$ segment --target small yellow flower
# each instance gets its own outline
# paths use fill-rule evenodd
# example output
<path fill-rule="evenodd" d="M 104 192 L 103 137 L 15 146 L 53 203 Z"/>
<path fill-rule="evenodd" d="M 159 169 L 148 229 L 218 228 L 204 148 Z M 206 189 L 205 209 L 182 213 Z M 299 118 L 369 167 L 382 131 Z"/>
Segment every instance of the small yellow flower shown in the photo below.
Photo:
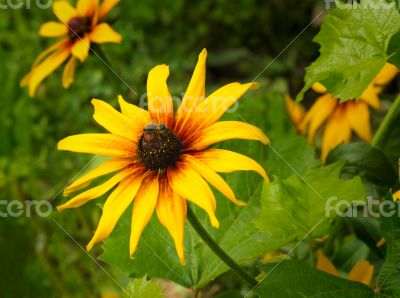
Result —
<path fill-rule="evenodd" d="M 21 86 L 28 86 L 30 96 L 34 96 L 37 88 L 42 81 L 66 61 L 69 59 L 65 66 L 62 79 L 63 88 L 67 88 L 73 83 L 76 64 L 76 59 L 84 62 L 88 55 L 91 43 L 121 43 L 122 37 L 116 32 L 105 22 L 101 22 L 120 0 L 104 0 L 100 5 L 98 0 L 78 0 L 75 8 L 68 2 L 64 0 L 58 0 L 53 3 L 53 10 L 59 22 L 48 22 L 42 25 L 39 31 L 40 36 L 54 38 L 62 38 L 61 40 L 50 47 L 39 56 L 34 63 L 31 70 L 21 81 Z"/>
<path fill-rule="evenodd" d="M 370 287 L 374 271 L 374 266 L 369 263 L 369 262 L 365 260 L 361 260 L 356 263 L 348 274 L 346 278 L 349 280 L 356 281 L 364 284 Z M 339 272 L 337 271 L 335 267 L 329 259 L 325 256 L 321 250 L 317 250 L 317 261 L 316 268 L 320 270 L 335 276 L 340 276 Z"/>
<path fill-rule="evenodd" d="M 165 65 L 158 65 L 149 72 L 147 81 L 148 111 L 127 103 L 120 95 L 119 102 L 121 113 L 115 110 L 107 103 L 94 98 L 94 119 L 110 133 L 102 134 L 84 134 L 67 137 L 59 142 L 58 149 L 107 156 L 111 158 L 73 183 L 65 189 L 64 196 L 88 186 L 95 178 L 114 172 L 118 172 L 104 183 L 79 194 L 63 205 L 59 206 L 58 210 L 77 207 L 106 193 L 118 184 L 104 204 L 102 217 L 95 233 L 87 247 L 88 251 L 96 244 L 109 236 L 124 211 L 133 203 L 130 243 L 130 255 L 134 254 L 141 234 L 155 210 L 159 220 L 167 229 L 175 242 L 176 250 L 182 264 L 185 264 L 183 247 L 184 227 L 186 216 L 187 200 L 199 206 L 207 212 L 213 227 L 218 227 L 219 223 L 215 215 L 216 203 L 214 196 L 207 183 L 212 185 L 234 203 L 240 205 L 246 204 L 238 200 L 230 187 L 217 172 L 227 173 L 240 170 L 251 170 L 258 173 L 269 183 L 267 175 L 263 168 L 253 160 L 243 155 L 231 151 L 219 149 L 208 149 L 211 145 L 230 139 L 258 140 L 265 144 L 270 142 L 260 129 L 246 123 L 235 121 L 217 121 L 247 90 L 258 88 L 258 83 L 230 83 L 205 98 L 206 49 L 200 55 L 191 80 L 181 104 L 175 114 L 171 96 L 166 82 L 169 75 L 169 68 Z"/>
<path fill-rule="evenodd" d="M 397 74 L 398 70 L 394 65 L 387 63 L 360 97 L 358 101 L 351 100 L 343 103 L 339 103 L 339 99 L 335 98 L 332 94 L 326 93 L 326 88 L 318 82 L 311 87 L 316 92 L 322 94 L 307 113 L 299 126 L 301 132 L 308 135 L 308 140 L 310 144 L 314 143 L 315 136 L 319 128 L 327 121 L 327 124 L 323 134 L 321 158 L 324 161 L 331 150 L 342 142 L 350 142 L 353 130 L 362 140 L 370 142 L 372 138 L 372 132 L 370 122 L 369 105 L 375 109 L 380 109 L 380 101 L 378 96 L 383 90 L 384 86 L 390 82 Z"/>

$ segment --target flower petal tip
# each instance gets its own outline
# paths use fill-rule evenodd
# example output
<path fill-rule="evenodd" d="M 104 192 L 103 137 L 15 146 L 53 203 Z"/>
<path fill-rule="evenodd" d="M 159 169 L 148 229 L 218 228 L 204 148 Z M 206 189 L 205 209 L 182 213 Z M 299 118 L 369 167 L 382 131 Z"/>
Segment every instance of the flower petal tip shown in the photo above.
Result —
<path fill-rule="evenodd" d="M 249 83 L 250 85 L 249 90 L 256 90 L 260 88 L 261 86 L 261 84 L 256 82 Z"/>
<path fill-rule="evenodd" d="M 94 244 L 91 240 L 88 245 L 86 247 L 87 252 L 90 252 L 94 245 Z"/>
<path fill-rule="evenodd" d="M 184 258 L 180 258 L 180 261 L 181 265 L 185 266 L 187 263 L 185 258 L 183 257 Z"/>
<path fill-rule="evenodd" d="M 56 208 L 58 212 L 60 212 L 64 210 L 65 209 L 64 205 L 59 205 L 61 206 L 57 206 Z"/>

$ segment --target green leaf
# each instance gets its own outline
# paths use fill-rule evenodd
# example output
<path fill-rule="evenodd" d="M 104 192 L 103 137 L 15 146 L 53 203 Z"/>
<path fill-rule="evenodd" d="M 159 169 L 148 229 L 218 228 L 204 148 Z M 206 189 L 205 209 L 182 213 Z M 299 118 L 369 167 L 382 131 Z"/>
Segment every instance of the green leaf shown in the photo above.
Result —
<path fill-rule="evenodd" d="M 307 237 L 316 236 L 320 236 L 326 233 L 332 219 L 337 215 L 335 211 L 337 203 L 339 210 L 343 211 L 345 207 L 350 205 L 350 202 L 364 203 L 365 193 L 360 178 L 356 177 L 351 180 L 341 180 L 339 177 L 343 163 L 337 163 L 328 166 L 312 170 L 301 177 L 293 176 L 284 180 L 277 179 L 270 186 L 263 189 L 261 201 L 261 214 L 257 221 L 257 226 L 263 231 L 267 232 L 274 241 L 276 248 L 288 243 L 300 240 Z"/>
<path fill-rule="evenodd" d="M 145 277 L 139 279 L 139 278 L 131 280 L 128 284 L 126 291 L 123 296 L 125 298 L 163 298 L 165 297 L 163 293 L 162 292 L 161 287 L 156 283 L 150 280 L 147 280 L 147 276 L 143 276 Z"/>
<path fill-rule="evenodd" d="M 341 173 L 351 178 L 352 177 L 358 175 L 364 179 L 379 185 L 392 186 L 397 183 L 397 175 L 391 163 L 383 152 L 379 149 L 373 147 L 366 143 L 353 143 L 349 144 L 343 144 L 338 146 L 327 156 L 327 164 L 341 160 L 347 161 Z"/>
<path fill-rule="evenodd" d="M 304 263 L 297 261 L 283 261 L 280 263 L 272 263 L 260 266 L 266 275 L 261 285 L 254 291 L 261 297 L 280 297 L 278 298 L 288 297 L 292 298 L 297 297 L 318 297 L 322 298 L 327 297 L 331 298 L 338 297 L 352 297 L 356 298 L 363 297 L 373 297 L 373 291 L 365 285 L 334 276 L 310 267 Z"/>
<path fill-rule="evenodd" d="M 305 92 L 316 82 L 320 82 L 336 97 L 344 101 L 355 98 L 359 98 L 367 87 L 385 64 L 394 53 L 388 51 L 390 39 L 400 30 L 400 15 L 395 3 L 389 3 L 379 0 L 361 0 L 360 4 L 354 2 L 354 4 L 337 2 L 337 8 L 329 12 L 325 18 L 321 29 L 314 39 L 320 46 L 320 56 L 306 70 L 305 85 L 295 100 L 302 100 Z"/>
<path fill-rule="evenodd" d="M 393 202 L 390 192 L 383 201 L 381 202 L 386 204 L 381 206 L 384 212 L 381 212 L 380 222 L 381 226 L 381 230 L 386 241 L 386 256 L 384 264 L 378 276 L 377 287 L 383 296 L 398 297 L 400 294 L 400 266 L 399 268 L 400 260 L 400 218 L 398 212 L 400 209 L 400 201 Z"/>

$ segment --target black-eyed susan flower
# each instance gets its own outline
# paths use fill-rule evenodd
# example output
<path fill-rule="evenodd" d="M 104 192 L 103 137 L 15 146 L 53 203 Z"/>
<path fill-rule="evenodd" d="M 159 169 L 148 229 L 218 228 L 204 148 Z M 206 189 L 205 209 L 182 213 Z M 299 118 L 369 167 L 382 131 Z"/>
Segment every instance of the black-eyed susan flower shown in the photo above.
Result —
<path fill-rule="evenodd" d="M 62 82 L 64 88 L 68 88 L 73 82 L 77 59 L 81 62 L 85 61 L 89 53 L 91 43 L 121 43 L 122 37 L 116 32 L 103 20 L 120 0 L 103 0 L 100 5 L 99 0 L 78 0 L 75 8 L 68 1 L 62 0 L 58 0 L 53 3 L 53 10 L 58 20 L 57 22 L 48 22 L 42 25 L 39 31 L 40 36 L 52 38 L 60 38 L 62 39 L 43 52 L 35 61 L 30 72 L 21 80 L 21 86 L 28 86 L 30 96 L 34 95 L 39 84 L 65 62 L 66 62 L 63 73 Z"/>
<path fill-rule="evenodd" d="M 183 243 L 185 220 L 188 200 L 206 211 L 213 227 L 219 227 L 219 222 L 215 215 L 216 201 L 207 181 L 236 205 L 246 204 L 237 199 L 231 188 L 217 172 L 227 173 L 240 170 L 251 170 L 260 174 L 268 184 L 268 178 L 263 168 L 253 160 L 243 155 L 227 150 L 208 148 L 216 143 L 234 138 L 260 141 L 265 144 L 270 142 L 260 129 L 246 123 L 235 121 L 217 121 L 246 91 L 259 87 L 257 83 L 242 84 L 238 83 L 227 84 L 205 98 L 206 50 L 202 50 L 192 77 L 181 104 L 175 114 L 171 96 L 166 82 L 169 75 L 169 68 L 165 65 L 156 66 L 149 72 L 147 84 L 148 100 L 148 111 L 128 103 L 119 96 L 120 113 L 104 102 L 94 98 L 94 119 L 110 133 L 99 134 L 84 134 L 67 137 L 59 142 L 58 149 L 107 156 L 111 158 L 73 183 L 64 190 L 65 196 L 88 186 L 95 178 L 111 173 L 115 173 L 111 178 L 102 184 L 84 191 L 63 205 L 59 206 L 58 210 L 77 207 L 106 193 L 115 187 L 104 204 L 102 216 L 94 236 L 87 246 L 88 251 L 96 244 L 109 236 L 124 211 L 133 203 L 130 243 L 130 255 L 134 254 L 143 230 L 156 210 L 159 221 L 164 225 L 174 240 L 181 263 L 185 263 Z"/>
<path fill-rule="evenodd" d="M 346 278 L 349 280 L 356 281 L 364 284 L 371 287 L 371 283 L 374 271 L 374 266 L 370 264 L 367 260 L 360 260 L 352 267 L 351 271 L 347 274 Z M 320 270 L 335 276 L 340 276 L 340 274 L 337 270 L 332 262 L 325 256 L 321 250 L 317 250 L 317 261 L 316 268 Z"/>
<path fill-rule="evenodd" d="M 383 90 L 384 86 L 388 84 L 395 76 L 399 72 L 394 65 L 387 63 L 367 88 L 357 101 L 352 100 L 342 103 L 336 98 L 332 94 L 326 93 L 326 88 L 318 82 L 311 87 L 316 92 L 322 94 L 316 101 L 307 113 L 299 126 L 300 131 L 308 136 L 308 140 L 310 144 L 314 143 L 315 136 L 319 128 L 326 122 L 327 122 L 322 139 L 322 146 L 321 159 L 324 161 L 331 150 L 341 143 L 350 141 L 352 136 L 352 130 L 363 140 L 370 142 L 372 138 L 372 132 L 370 122 L 370 117 L 369 106 L 375 109 L 380 109 L 380 101 L 378 96 Z"/>

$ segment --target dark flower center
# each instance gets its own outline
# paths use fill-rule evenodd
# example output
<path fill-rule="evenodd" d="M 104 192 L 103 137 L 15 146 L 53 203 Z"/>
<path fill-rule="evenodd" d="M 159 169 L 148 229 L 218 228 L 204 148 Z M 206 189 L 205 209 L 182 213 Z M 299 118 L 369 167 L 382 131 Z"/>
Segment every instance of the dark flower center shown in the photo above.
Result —
<path fill-rule="evenodd" d="M 181 152 L 182 143 L 176 135 L 168 128 L 164 125 L 160 125 L 150 124 L 145 127 L 142 135 L 138 143 L 137 150 L 140 161 L 148 168 L 152 170 L 164 170 L 175 164 L 178 159 Z"/>
<path fill-rule="evenodd" d="M 78 38 L 78 37 L 82 37 L 88 32 L 89 32 L 91 24 L 91 18 L 87 17 L 75 17 L 70 20 L 67 25 L 69 29 L 69 33 L 68 34 L 70 38 L 70 39 L 74 40 Z"/>

